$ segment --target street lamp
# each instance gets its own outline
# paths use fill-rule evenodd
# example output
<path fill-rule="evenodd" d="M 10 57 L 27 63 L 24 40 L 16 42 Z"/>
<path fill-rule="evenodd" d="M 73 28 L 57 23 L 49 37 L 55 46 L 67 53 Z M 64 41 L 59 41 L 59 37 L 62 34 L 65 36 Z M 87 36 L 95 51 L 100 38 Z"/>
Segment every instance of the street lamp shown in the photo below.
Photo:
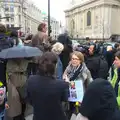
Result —
<path fill-rule="evenodd" d="M 50 0 L 48 0 L 48 36 L 50 36 L 51 31 L 50 28 L 51 30 L 50 21 Z"/>
<path fill-rule="evenodd" d="M 105 12 L 104 14 L 105 10 L 105 4 L 104 6 L 105 2 L 103 5 L 103 22 L 102 20 L 103 28 L 103 42 L 104 40 L 105 35 L 104 37 L 105 32 L 104 34 L 105 30 L 105 27 L 104 29 L 105 26 L 103 25 L 105 25 L 104 21 L 105 23 L 105 17 L 104 19 L 105 15 Z"/>

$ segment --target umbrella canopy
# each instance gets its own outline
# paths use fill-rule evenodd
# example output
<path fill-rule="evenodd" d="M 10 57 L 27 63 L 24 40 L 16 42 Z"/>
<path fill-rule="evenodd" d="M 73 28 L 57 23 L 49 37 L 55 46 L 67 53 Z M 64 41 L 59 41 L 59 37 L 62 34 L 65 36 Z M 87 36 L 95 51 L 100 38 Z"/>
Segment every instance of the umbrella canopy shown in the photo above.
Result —
<path fill-rule="evenodd" d="M 20 46 L 14 46 L 16 47 L 9 48 L 1 51 L 0 54 L 0 58 L 6 59 L 13 58 L 22 58 L 27 57 L 28 58 L 29 57 L 40 56 L 44 53 L 41 51 L 36 47 L 22 46 L 18 47 Z"/>

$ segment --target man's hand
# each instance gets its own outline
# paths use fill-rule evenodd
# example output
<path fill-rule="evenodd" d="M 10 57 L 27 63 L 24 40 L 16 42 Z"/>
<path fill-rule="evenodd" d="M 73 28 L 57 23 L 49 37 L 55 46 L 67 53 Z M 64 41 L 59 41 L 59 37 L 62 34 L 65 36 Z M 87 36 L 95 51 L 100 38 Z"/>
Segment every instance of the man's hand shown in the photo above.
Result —
<path fill-rule="evenodd" d="M 63 80 L 65 80 L 65 82 L 70 82 L 68 76 L 67 75 L 63 75 Z"/>
<path fill-rule="evenodd" d="M 7 109 L 9 109 L 9 106 L 6 102 L 5 107 Z"/>

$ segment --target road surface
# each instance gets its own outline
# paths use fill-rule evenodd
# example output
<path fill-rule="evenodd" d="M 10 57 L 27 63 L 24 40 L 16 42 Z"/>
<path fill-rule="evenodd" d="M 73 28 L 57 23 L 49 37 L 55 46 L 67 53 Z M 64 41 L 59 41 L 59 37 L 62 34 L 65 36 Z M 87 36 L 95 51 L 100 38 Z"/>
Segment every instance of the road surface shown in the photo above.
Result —
<path fill-rule="evenodd" d="M 24 119 L 29 120 L 33 120 L 33 113 L 32 115 L 33 112 L 32 107 L 28 105 L 27 107 L 26 118 Z M 70 120 L 76 120 L 76 116 L 73 114 Z M 10 117 L 9 119 L 6 115 L 5 120 L 12 120 Z"/>
<path fill-rule="evenodd" d="M 32 117 L 33 119 L 33 114 L 29 115 L 26 117 L 26 120 L 33 120 Z M 70 120 L 76 120 L 76 116 L 73 114 Z"/>

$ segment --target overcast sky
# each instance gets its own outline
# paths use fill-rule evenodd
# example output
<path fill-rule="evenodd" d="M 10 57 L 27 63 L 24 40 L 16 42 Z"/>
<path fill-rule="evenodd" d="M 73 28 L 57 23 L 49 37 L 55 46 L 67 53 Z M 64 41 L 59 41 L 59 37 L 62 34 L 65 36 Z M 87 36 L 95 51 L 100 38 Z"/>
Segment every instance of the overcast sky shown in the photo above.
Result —
<path fill-rule="evenodd" d="M 58 21 L 62 21 L 63 25 L 65 22 L 65 18 L 64 11 L 70 2 L 72 0 L 50 0 L 51 4 L 51 16 L 52 16 L 58 20 Z M 46 12 L 47 14 L 47 8 L 48 4 L 47 6 L 48 0 L 32 0 L 35 4 L 35 5 L 41 9 L 41 10 Z"/>

